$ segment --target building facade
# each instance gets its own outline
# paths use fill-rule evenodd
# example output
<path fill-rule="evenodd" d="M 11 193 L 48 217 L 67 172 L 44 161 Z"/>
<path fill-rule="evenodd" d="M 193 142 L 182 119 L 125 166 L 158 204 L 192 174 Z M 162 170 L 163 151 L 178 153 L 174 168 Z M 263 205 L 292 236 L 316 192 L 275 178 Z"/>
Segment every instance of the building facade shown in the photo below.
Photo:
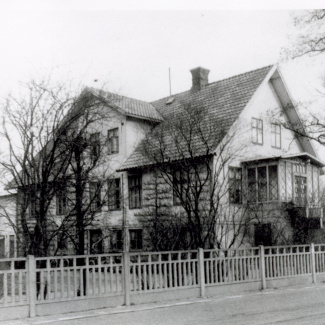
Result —
<path fill-rule="evenodd" d="M 191 248 L 197 246 L 226 248 L 242 245 L 267 245 L 301 243 L 322 237 L 322 210 L 320 202 L 320 177 L 324 164 L 318 157 L 306 134 L 283 79 L 277 66 L 270 66 L 209 84 L 208 78 L 209 70 L 200 67 L 192 70 L 192 86 L 190 90 L 149 103 L 118 95 L 90 89 L 85 90 L 106 100 L 103 107 L 110 119 L 89 127 L 88 133 L 93 142 L 105 147 L 107 159 L 105 165 L 107 178 L 98 192 L 95 182 L 90 181 L 88 190 L 96 211 L 96 216 L 86 228 L 84 253 L 90 254 L 119 251 L 126 247 L 131 250 L 156 249 L 164 247 L 170 249 Z M 67 201 L 65 196 L 56 195 L 51 211 L 58 219 L 66 214 Z M 56 238 L 53 242 L 53 250 L 58 254 L 74 254 L 73 246 Z"/>

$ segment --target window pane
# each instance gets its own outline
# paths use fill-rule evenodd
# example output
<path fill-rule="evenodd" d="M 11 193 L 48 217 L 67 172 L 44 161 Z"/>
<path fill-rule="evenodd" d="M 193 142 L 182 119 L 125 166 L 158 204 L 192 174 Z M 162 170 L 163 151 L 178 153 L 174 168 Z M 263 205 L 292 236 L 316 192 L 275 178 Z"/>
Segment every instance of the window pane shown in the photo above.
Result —
<path fill-rule="evenodd" d="M 295 177 L 295 203 L 298 205 L 305 206 L 306 202 L 307 194 L 307 181 L 306 177 L 296 176 Z"/>
<path fill-rule="evenodd" d="M 256 202 L 256 179 L 255 168 L 249 168 L 248 171 L 248 193 L 247 198 L 248 202 Z"/>
<path fill-rule="evenodd" d="M 272 146 L 277 148 L 281 148 L 281 125 L 273 123 L 272 125 L 271 123 L 271 144 Z"/>
<path fill-rule="evenodd" d="M 114 250 L 121 250 L 123 247 L 123 241 L 122 230 L 112 230 L 111 233 L 111 249 Z"/>
<path fill-rule="evenodd" d="M 101 133 L 98 132 L 90 134 L 90 138 L 91 152 L 91 158 L 93 159 L 97 159 L 99 157 L 100 153 L 100 134 Z"/>
<path fill-rule="evenodd" d="M 9 251 L 9 257 L 12 258 L 15 256 L 15 237 L 14 235 L 10 235 L 9 238 L 9 246 L 10 244 Z"/>
<path fill-rule="evenodd" d="M 263 121 L 260 119 L 252 118 L 252 122 L 251 126 L 252 130 L 252 142 L 255 143 L 259 144 L 263 144 Z"/>
<path fill-rule="evenodd" d="M 102 232 L 100 229 L 95 229 L 97 230 L 91 230 L 89 231 L 90 243 L 90 254 L 101 254 L 103 253 L 103 249 Z"/>
<path fill-rule="evenodd" d="M 130 230 L 130 249 L 142 249 L 142 230 L 140 229 L 132 229 L 134 230 Z"/>
<path fill-rule="evenodd" d="M 0 236 L 0 258 L 4 258 L 5 256 L 5 238 L 4 236 Z"/>
<path fill-rule="evenodd" d="M 118 178 L 116 179 L 112 179 L 108 180 L 108 209 L 111 210 L 115 210 L 120 209 L 120 179 Z"/>
<path fill-rule="evenodd" d="M 91 204 L 90 208 L 92 212 L 100 211 L 101 209 L 101 184 L 98 182 L 91 182 L 89 185 L 89 191 Z"/>
<path fill-rule="evenodd" d="M 129 188 L 129 208 L 140 208 L 141 206 L 142 189 L 142 185 L 141 181 L 142 177 L 141 175 L 137 175 L 135 176 L 131 176 L 128 178 Z"/>
<path fill-rule="evenodd" d="M 261 202 L 266 201 L 267 199 L 267 180 L 266 171 L 266 167 L 259 167 L 258 170 L 258 201 Z"/>
<path fill-rule="evenodd" d="M 237 168 L 229 167 L 229 176 L 228 174 L 229 180 L 229 199 L 230 203 L 241 203 L 242 201 L 242 170 L 241 168 Z"/>
<path fill-rule="evenodd" d="M 269 166 L 268 170 L 269 172 L 269 200 L 278 200 L 278 183 L 277 170 L 277 166 L 275 165 L 273 166 Z"/>
<path fill-rule="evenodd" d="M 118 128 L 110 130 L 108 130 L 107 136 L 107 140 L 108 154 L 118 153 L 119 151 L 119 141 L 118 132 Z"/>

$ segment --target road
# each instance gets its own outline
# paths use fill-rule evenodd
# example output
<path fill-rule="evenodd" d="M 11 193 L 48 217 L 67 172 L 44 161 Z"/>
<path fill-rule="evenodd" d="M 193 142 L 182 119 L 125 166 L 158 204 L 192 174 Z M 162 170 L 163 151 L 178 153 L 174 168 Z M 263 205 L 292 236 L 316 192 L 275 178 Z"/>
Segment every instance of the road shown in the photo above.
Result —
<path fill-rule="evenodd" d="M 213 297 L 209 298 L 174 302 L 169 304 L 156 304 L 132 306 L 128 309 L 124 307 L 100 310 L 90 313 L 58 315 L 57 317 L 28 319 L 17 321 L 17 323 L 4 322 L 0 325 L 12 324 L 16 325 L 31 324 L 35 325 L 46 324 L 75 325 L 79 324 L 104 325 L 152 325 L 156 324 L 163 325 L 171 324 L 175 325 L 204 324 L 273 324 L 325 324 L 325 285 L 321 284 L 316 286 L 291 288 L 265 291 L 221 298 Z"/>

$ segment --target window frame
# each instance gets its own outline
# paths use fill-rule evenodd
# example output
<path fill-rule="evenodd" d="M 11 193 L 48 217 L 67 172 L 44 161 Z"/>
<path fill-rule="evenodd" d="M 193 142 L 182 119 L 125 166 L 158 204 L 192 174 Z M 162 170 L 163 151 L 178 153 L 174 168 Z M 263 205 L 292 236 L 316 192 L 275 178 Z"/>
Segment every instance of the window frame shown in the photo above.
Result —
<path fill-rule="evenodd" d="M 90 208 L 90 212 L 101 212 L 102 208 L 101 197 L 101 189 L 102 187 L 100 182 L 98 181 L 93 181 L 89 182 L 89 192 Z"/>
<path fill-rule="evenodd" d="M 97 229 L 89 229 L 88 232 L 88 238 L 89 250 L 89 254 L 94 255 L 99 254 L 103 254 L 104 252 L 104 238 L 102 229 L 95 228 Z M 98 248 L 99 247 L 100 249 L 95 252 L 93 247 L 96 243 Z M 100 239 L 96 242 L 94 242 L 94 235 L 99 237 Z"/>
<path fill-rule="evenodd" d="M 264 141 L 263 122 L 263 120 L 261 119 L 256 118 L 252 117 L 251 125 L 252 139 L 252 143 L 254 144 L 263 145 Z M 261 135 L 261 139 L 259 139 L 259 135 Z M 256 124 L 254 123 L 255 121 L 256 123 Z M 260 126 L 259 124 L 260 122 Z"/>
<path fill-rule="evenodd" d="M 98 159 L 100 156 L 101 149 L 100 138 L 100 132 L 94 132 L 89 134 L 90 153 L 90 156 L 92 160 Z"/>
<path fill-rule="evenodd" d="M 66 188 L 63 188 L 59 190 L 56 196 L 56 215 L 65 215 L 67 211 L 67 192 Z"/>
<path fill-rule="evenodd" d="M 108 155 L 115 154 L 119 153 L 119 128 L 115 128 L 113 129 L 109 129 L 107 132 L 107 151 Z M 115 147 L 116 145 L 116 149 Z"/>
<path fill-rule="evenodd" d="M 243 198 L 243 171 L 242 167 L 235 167 L 229 166 L 228 169 L 228 187 L 229 203 L 234 204 L 242 204 Z M 239 186 L 239 194 L 238 199 L 232 199 L 233 197 L 237 198 L 237 194 L 235 194 L 236 191 Z M 238 179 L 237 177 L 239 171 L 240 178 Z M 233 175 L 233 177 L 230 176 Z"/>
<path fill-rule="evenodd" d="M 133 175 L 129 175 L 128 178 L 128 187 L 129 205 L 129 209 L 137 209 L 142 208 L 142 174 L 135 174 Z M 135 181 L 138 180 L 138 182 Z M 134 184 L 131 183 L 135 182 L 134 183 Z"/>
<path fill-rule="evenodd" d="M 142 250 L 143 246 L 143 230 L 139 228 L 137 229 L 129 229 L 129 236 L 130 240 L 129 241 L 130 246 L 130 250 Z M 133 233 L 136 238 L 134 239 L 132 239 L 132 235 Z"/>
<path fill-rule="evenodd" d="M 281 124 L 277 123 L 271 123 L 271 146 L 274 148 L 281 149 L 282 145 L 281 127 Z M 279 142 L 279 145 L 277 145 L 277 142 Z M 277 130 L 277 126 L 278 128 L 278 133 Z"/>
<path fill-rule="evenodd" d="M 123 233 L 122 229 L 111 229 L 110 234 L 110 250 L 115 251 L 121 251 L 123 248 Z"/>
<path fill-rule="evenodd" d="M 247 179 L 246 182 L 247 186 L 246 186 L 248 194 L 246 199 L 247 203 L 261 203 L 278 202 L 280 197 L 279 190 L 279 167 L 278 163 L 273 163 L 269 164 L 265 164 L 250 166 L 246 166 L 246 175 Z M 276 177 L 272 180 L 276 180 L 277 194 L 277 198 L 269 199 L 272 195 L 272 191 L 270 179 L 270 169 L 276 166 Z M 266 186 L 266 200 L 260 200 L 260 195 L 259 188 L 262 186 Z M 262 181 L 259 177 L 259 169 L 261 170 L 262 168 L 266 168 L 266 174 L 265 183 L 262 183 Z M 250 182 L 249 174 L 249 170 L 254 170 L 255 179 L 254 182 Z M 249 193 L 253 193 L 255 199 L 251 201 Z"/>
<path fill-rule="evenodd" d="M 184 175 L 187 176 L 180 167 L 179 169 L 178 169 L 173 170 L 172 178 L 173 177 L 172 181 L 173 187 L 173 206 L 177 206 L 181 205 L 181 199 L 186 202 L 186 186 L 188 186 L 188 181 Z M 181 197 L 180 198 L 177 194 L 176 188 L 179 192 Z"/>
<path fill-rule="evenodd" d="M 108 210 L 110 211 L 121 210 L 122 206 L 121 201 L 121 180 L 122 179 L 118 178 L 107 179 L 107 186 L 108 200 L 107 198 L 108 206 Z"/>

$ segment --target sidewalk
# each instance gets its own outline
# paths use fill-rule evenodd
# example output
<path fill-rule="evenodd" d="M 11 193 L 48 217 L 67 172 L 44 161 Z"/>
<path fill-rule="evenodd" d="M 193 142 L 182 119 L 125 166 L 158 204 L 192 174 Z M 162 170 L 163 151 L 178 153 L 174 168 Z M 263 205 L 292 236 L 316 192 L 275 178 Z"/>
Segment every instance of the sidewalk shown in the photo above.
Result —
<path fill-rule="evenodd" d="M 133 305 L 128 307 L 122 306 L 114 308 L 108 308 L 100 309 L 84 312 L 73 313 L 22 319 L 6 321 L 0 322 L 1 325 L 23 325 L 27 324 L 32 325 L 63 323 L 68 324 L 74 321 L 80 320 L 81 324 L 83 319 L 87 324 L 91 322 L 95 324 L 97 318 L 104 316 L 121 314 L 121 319 L 123 314 L 123 318 L 127 317 L 131 322 L 127 321 L 127 324 L 131 324 L 133 318 L 136 324 L 135 314 L 147 311 L 161 309 L 168 309 L 164 313 L 168 319 L 169 309 L 173 308 L 174 313 L 176 308 L 188 306 L 190 310 L 201 309 L 205 306 L 211 304 L 217 307 L 222 306 L 232 306 L 235 301 L 241 301 L 240 304 L 243 305 L 253 300 L 260 301 L 260 310 L 255 312 L 263 313 L 265 302 L 263 305 L 263 300 L 267 300 L 265 304 L 269 305 L 269 300 L 277 300 L 285 298 L 286 294 L 288 296 L 303 297 L 317 290 L 319 295 L 325 293 L 325 284 L 319 284 L 315 285 L 290 287 L 278 289 L 271 289 L 255 292 L 249 292 L 239 295 L 230 295 L 221 297 L 216 296 L 212 297 L 183 300 L 177 300 L 166 303 L 160 303 L 158 302 L 149 304 Z M 234 310 L 234 315 L 235 317 L 239 310 Z M 125 316 L 129 313 L 134 313 L 134 315 Z M 218 311 L 221 318 L 222 318 L 222 312 Z M 296 308 L 300 308 L 298 302 Z M 249 311 L 248 305 L 246 310 Z M 268 314 L 272 311 L 268 310 Z M 225 311 L 224 307 L 221 309 Z M 243 314 L 243 320 L 245 318 Z"/>

